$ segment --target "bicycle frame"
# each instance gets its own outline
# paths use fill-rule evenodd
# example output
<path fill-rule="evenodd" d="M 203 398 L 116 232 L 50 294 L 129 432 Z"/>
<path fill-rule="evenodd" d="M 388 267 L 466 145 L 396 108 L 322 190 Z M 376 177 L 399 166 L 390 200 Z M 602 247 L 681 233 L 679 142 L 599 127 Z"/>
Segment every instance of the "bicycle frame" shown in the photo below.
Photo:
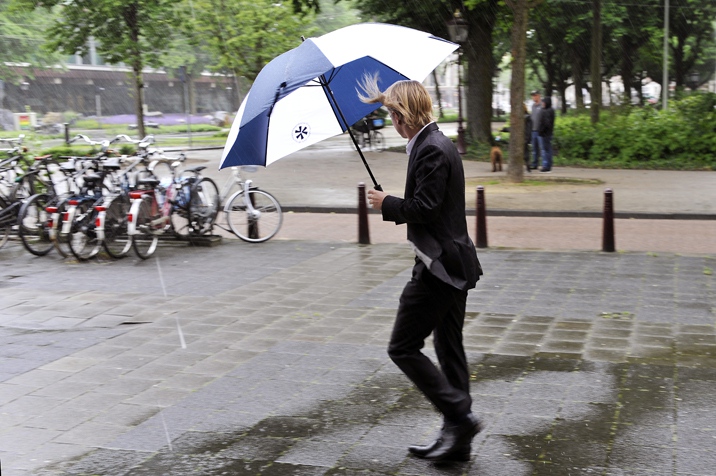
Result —
<path fill-rule="evenodd" d="M 13 224 L 14 225 L 17 220 L 17 211 L 21 206 L 23 202 L 14 202 L 0 211 L 0 226 L 5 226 L 9 224 Z"/>
<path fill-rule="evenodd" d="M 231 167 L 232 171 L 232 176 L 228 178 L 221 192 L 220 198 L 225 204 L 223 208 L 223 212 L 230 212 L 229 205 L 236 196 L 244 192 L 246 205 L 252 216 L 255 216 L 258 212 L 253 207 L 253 203 L 248 199 L 249 195 L 248 193 L 253 184 L 252 180 L 243 180 L 241 176 L 239 167 Z M 236 185 L 240 189 L 229 195 Z"/>
<path fill-rule="evenodd" d="M 167 227 L 171 222 L 170 218 L 172 211 L 172 206 L 173 192 L 174 188 L 172 183 L 167 189 L 163 197 L 163 202 L 160 210 L 158 209 L 157 190 L 155 189 L 134 191 L 130 192 L 131 205 L 128 215 L 128 235 L 134 235 L 139 233 L 136 227 L 136 222 L 135 217 L 138 216 L 141 203 L 146 200 L 150 202 L 150 212 L 153 217 L 160 215 L 151 221 L 151 233 L 159 235 L 164 233 Z"/>

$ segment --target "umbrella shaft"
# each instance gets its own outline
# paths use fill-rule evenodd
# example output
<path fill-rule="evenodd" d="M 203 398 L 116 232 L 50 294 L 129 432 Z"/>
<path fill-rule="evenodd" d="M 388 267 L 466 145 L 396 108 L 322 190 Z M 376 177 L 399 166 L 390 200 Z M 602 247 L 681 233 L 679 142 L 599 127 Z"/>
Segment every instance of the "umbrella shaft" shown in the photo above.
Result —
<path fill-rule="evenodd" d="M 341 121 L 346 125 L 346 128 L 350 136 L 373 183 L 375 190 L 382 191 L 382 187 L 377 182 L 357 141 L 354 136 L 348 123 L 340 107 L 337 102 L 329 85 L 324 75 L 321 75 L 321 82 L 323 87 L 327 92 L 340 116 Z"/>

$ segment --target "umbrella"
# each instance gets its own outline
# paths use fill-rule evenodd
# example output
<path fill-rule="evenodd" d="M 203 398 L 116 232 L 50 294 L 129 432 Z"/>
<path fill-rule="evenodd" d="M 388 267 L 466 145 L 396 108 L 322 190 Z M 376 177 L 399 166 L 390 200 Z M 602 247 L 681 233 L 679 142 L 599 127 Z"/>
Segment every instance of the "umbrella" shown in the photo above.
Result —
<path fill-rule="evenodd" d="M 358 85 L 365 75 L 378 75 L 378 84 L 382 91 L 395 82 L 408 79 L 421 81 L 459 46 L 425 32 L 395 25 L 376 23 L 364 23 L 345 27 L 319 37 L 306 39 L 301 45 L 275 58 L 262 69 L 241 105 L 230 131 L 223 153 L 220 168 L 248 165 L 268 165 L 294 152 L 349 130 L 351 125 L 381 106 L 380 104 L 364 104 L 358 97 Z M 376 188 L 380 189 L 354 137 L 354 142 Z"/>

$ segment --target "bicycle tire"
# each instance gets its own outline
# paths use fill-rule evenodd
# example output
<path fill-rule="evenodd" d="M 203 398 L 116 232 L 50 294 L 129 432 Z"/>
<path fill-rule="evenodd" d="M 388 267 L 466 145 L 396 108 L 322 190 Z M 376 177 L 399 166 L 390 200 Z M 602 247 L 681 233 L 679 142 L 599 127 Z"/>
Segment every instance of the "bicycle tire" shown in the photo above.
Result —
<path fill-rule="evenodd" d="M 109 256 L 115 259 L 120 259 L 126 256 L 132 246 L 132 241 L 128 234 L 128 223 L 127 216 L 131 204 L 126 195 L 121 195 L 114 198 L 109 204 L 106 210 L 104 229 L 104 239 L 102 243 L 105 250 Z"/>
<path fill-rule="evenodd" d="M 132 235 L 132 247 L 139 258 L 144 259 L 151 257 L 156 250 L 158 243 L 158 237 L 152 228 L 151 223 L 153 218 L 151 214 L 150 207 L 146 200 L 142 200 L 140 204 L 137 216 L 133 218 L 135 221 L 136 233 Z"/>
<path fill-rule="evenodd" d="M 379 152 L 384 150 L 385 149 L 385 145 L 384 138 L 382 133 L 378 131 L 374 131 L 373 136 L 371 141 L 371 145 L 375 150 L 379 151 Z"/>
<path fill-rule="evenodd" d="M 96 256 L 101 249 L 101 243 L 98 239 L 95 230 L 95 222 L 97 214 L 91 201 L 85 201 L 77 206 L 78 208 L 73 222 L 68 240 L 69 247 L 73 255 L 80 261 L 86 261 Z"/>
<path fill-rule="evenodd" d="M 231 231 L 242 240 L 254 243 L 267 241 L 278 233 L 282 223 L 282 211 L 279 203 L 270 193 L 261 190 L 256 189 L 248 191 L 252 206 L 258 213 L 258 217 L 252 217 L 247 204 L 244 190 L 236 194 L 226 208 L 227 218 Z"/>
<path fill-rule="evenodd" d="M 53 241 L 54 247 L 63 258 L 69 257 L 72 253 L 69 246 L 69 234 L 63 234 L 62 232 L 65 214 L 67 211 L 67 200 L 62 200 L 58 205 L 58 215 L 57 222 L 52 224 L 55 230 L 55 237 Z"/>
<path fill-rule="evenodd" d="M 191 187 L 189 206 L 189 224 L 192 236 L 199 236 L 211 234 L 220 206 L 220 193 L 217 185 L 212 179 L 203 177 Z"/>
<path fill-rule="evenodd" d="M 9 238 L 12 228 L 12 224 L 9 219 L 4 225 L 0 225 L 0 249 L 8 242 Z M 7 202 L 0 196 L 0 216 L 7 206 Z"/>
<path fill-rule="evenodd" d="M 48 224 L 48 214 L 45 210 L 50 197 L 46 194 L 36 194 L 29 198 L 22 206 L 18 215 L 18 233 L 25 248 L 31 253 L 37 256 L 43 256 L 48 254 L 54 246 L 53 242 L 50 240 Z"/>
<path fill-rule="evenodd" d="M 189 216 L 189 206 L 191 191 L 191 186 L 182 183 L 182 187 L 178 188 L 174 197 L 174 203 L 170 217 L 171 227 L 172 231 L 176 238 L 183 240 L 188 240 L 191 230 Z M 193 178 L 188 179 L 193 181 Z"/>

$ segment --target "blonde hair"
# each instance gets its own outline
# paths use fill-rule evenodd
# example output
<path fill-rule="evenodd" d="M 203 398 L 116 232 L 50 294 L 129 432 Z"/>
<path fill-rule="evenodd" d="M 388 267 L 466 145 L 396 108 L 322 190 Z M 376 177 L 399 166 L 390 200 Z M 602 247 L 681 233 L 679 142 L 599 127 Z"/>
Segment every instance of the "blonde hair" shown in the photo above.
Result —
<path fill-rule="evenodd" d="M 404 80 L 396 82 L 390 86 L 382 93 L 378 86 L 378 74 L 371 75 L 365 74 L 362 81 L 358 84 L 365 94 L 358 91 L 358 98 L 365 103 L 380 103 L 391 111 L 397 114 L 405 123 L 410 128 L 422 127 L 433 121 L 431 97 L 426 89 L 420 82 L 412 80 Z"/>

